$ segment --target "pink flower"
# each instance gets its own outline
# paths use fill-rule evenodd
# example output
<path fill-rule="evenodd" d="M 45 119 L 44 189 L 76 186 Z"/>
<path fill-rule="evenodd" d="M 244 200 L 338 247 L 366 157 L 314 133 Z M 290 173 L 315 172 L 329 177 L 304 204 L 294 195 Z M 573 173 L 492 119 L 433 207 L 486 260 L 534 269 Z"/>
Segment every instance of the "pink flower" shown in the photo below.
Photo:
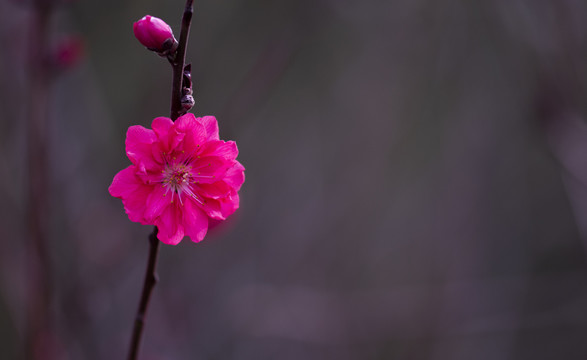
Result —
<path fill-rule="evenodd" d="M 189 113 L 178 118 L 175 124 L 171 119 L 164 117 L 155 118 L 152 123 L 152 130 L 139 126 L 132 126 L 128 129 L 126 139 L 126 153 L 132 165 L 121 171 L 115 176 L 109 190 L 111 195 L 121 199 L 130 220 L 138 223 L 155 225 L 159 228 L 158 237 L 163 243 L 177 245 L 186 234 L 195 242 L 201 241 L 207 232 L 209 219 L 224 220 L 239 207 L 238 191 L 244 181 L 244 168 L 236 159 L 238 152 L 236 142 L 219 140 L 218 125 L 214 116 L 196 117 Z"/>
<path fill-rule="evenodd" d="M 135 36 L 139 41 L 139 42 L 150 50 L 162 53 L 170 50 L 173 51 L 177 46 L 177 42 L 169 25 L 159 18 L 147 15 L 133 24 L 133 29 Z"/>

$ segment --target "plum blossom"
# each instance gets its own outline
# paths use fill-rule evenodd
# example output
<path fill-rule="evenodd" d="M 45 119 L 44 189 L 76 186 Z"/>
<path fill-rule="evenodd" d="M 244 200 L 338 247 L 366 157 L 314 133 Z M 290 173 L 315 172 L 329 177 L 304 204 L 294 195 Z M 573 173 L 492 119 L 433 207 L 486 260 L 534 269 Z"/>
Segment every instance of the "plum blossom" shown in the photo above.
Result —
<path fill-rule="evenodd" d="M 151 130 L 141 126 L 132 126 L 128 129 L 126 139 L 126 153 L 132 165 L 121 171 L 115 176 L 108 190 L 112 196 L 122 199 L 125 210 L 131 221 L 158 226 L 158 239 L 167 244 L 176 245 L 187 235 L 195 242 L 203 240 L 209 225 L 209 220 L 224 220 L 239 207 L 239 197 L 238 192 L 244 181 L 244 168 L 236 159 L 238 152 L 235 141 L 219 141 L 218 124 L 214 116 L 197 117 L 189 113 L 179 117 L 174 123 L 170 118 L 162 117 L 154 118 Z"/>

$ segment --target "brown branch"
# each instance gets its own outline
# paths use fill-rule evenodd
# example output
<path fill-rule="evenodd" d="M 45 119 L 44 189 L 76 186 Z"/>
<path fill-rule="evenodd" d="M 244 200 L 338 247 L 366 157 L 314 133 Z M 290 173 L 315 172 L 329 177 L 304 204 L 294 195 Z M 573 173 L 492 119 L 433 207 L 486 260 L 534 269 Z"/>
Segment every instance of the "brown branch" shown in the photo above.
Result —
<path fill-rule="evenodd" d="M 158 230 L 156 226 L 149 237 L 150 248 L 147 266 L 139 308 L 136 315 L 129 353 L 128 358 L 129 360 L 133 360 L 137 359 L 138 352 L 143 328 L 145 322 L 148 305 L 153 288 L 158 280 L 156 272 L 156 266 L 160 242 L 157 238 Z"/>
<path fill-rule="evenodd" d="M 157 238 L 158 230 L 156 226 L 149 237 L 150 245 L 150 249 L 148 261 L 143 288 L 140 301 L 139 308 L 136 315 L 128 358 L 128 360 L 137 360 L 142 333 L 144 326 L 150 298 L 153 288 L 157 282 L 156 266 L 160 242 Z M 171 119 L 175 120 L 185 112 L 181 103 L 183 74 L 188 37 L 193 11 L 193 0 L 187 0 L 182 20 L 182 25 L 178 47 L 176 53 L 168 58 L 173 68 L 172 98 L 171 103 Z"/>
<path fill-rule="evenodd" d="M 185 55 L 187 47 L 190 26 L 193 13 L 193 0 L 187 0 L 186 3 L 183 15 L 180 37 L 178 47 L 176 52 L 169 60 L 172 66 L 173 74 L 171 105 L 171 112 L 170 117 L 173 121 L 185 113 L 181 103 L 182 92 L 181 94 L 182 85 L 183 71 L 185 63 Z"/>

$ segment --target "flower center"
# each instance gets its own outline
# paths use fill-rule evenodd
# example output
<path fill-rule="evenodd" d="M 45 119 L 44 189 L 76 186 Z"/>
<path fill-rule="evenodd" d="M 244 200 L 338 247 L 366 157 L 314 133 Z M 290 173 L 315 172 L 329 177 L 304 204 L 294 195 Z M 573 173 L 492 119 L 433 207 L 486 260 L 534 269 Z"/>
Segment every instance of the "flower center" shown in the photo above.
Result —
<path fill-rule="evenodd" d="M 174 198 L 176 193 L 181 204 L 183 204 L 182 194 L 186 194 L 192 198 L 197 202 L 201 204 L 204 202 L 194 193 L 191 183 L 195 183 L 194 176 L 191 171 L 192 167 L 183 163 L 177 163 L 175 164 L 167 164 L 163 172 L 162 185 L 166 188 L 164 196 L 171 192 L 171 202 L 174 202 Z"/>
<path fill-rule="evenodd" d="M 179 194 L 187 187 L 189 186 L 191 175 L 190 170 L 192 168 L 183 164 L 176 164 L 174 165 L 167 165 L 163 173 L 163 184 L 167 189 Z"/>
<path fill-rule="evenodd" d="M 179 164 L 168 164 L 163 171 L 163 178 L 162 182 L 164 187 L 166 188 L 165 195 L 171 192 L 171 202 L 174 202 L 175 193 L 177 195 L 181 204 L 183 204 L 182 195 L 185 192 L 191 195 L 192 193 L 190 184 L 191 174 L 191 167 L 181 163 Z"/>

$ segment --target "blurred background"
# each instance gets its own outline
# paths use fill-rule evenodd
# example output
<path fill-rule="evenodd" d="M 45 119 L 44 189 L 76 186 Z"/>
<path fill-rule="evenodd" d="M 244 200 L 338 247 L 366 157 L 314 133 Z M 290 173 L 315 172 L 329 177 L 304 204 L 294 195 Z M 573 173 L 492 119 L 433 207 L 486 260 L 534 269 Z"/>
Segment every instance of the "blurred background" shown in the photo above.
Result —
<path fill-rule="evenodd" d="M 154 290 L 140 353 L 142 359 L 424 359 L 428 360 L 543 359 L 587 359 L 587 3 L 579 0 L 494 0 L 490 1 L 438 0 L 353 1 L 349 0 L 196 0 L 187 58 L 192 64 L 197 115 L 216 115 L 222 139 L 236 140 L 246 172 L 239 211 L 198 245 L 186 239 L 178 247 L 162 245 L 158 270 L 160 281 Z M 0 169 L 0 359 L 60 359 L 120 359 L 125 357 L 145 271 L 151 227 L 129 222 L 120 201 L 106 192 L 115 174 L 130 164 L 124 153 L 125 130 L 132 124 L 150 125 L 152 118 L 169 114 L 171 71 L 167 61 L 144 49 L 133 37 L 132 23 L 148 13 L 166 20 L 178 35 L 184 1 L 67 1 L 47 12 L 46 39 L 35 37 L 39 6 L 30 1 L 4 0 L 0 1 Z M 36 93 L 35 51 L 45 46 L 50 54 L 73 34 L 77 37 L 61 69 L 47 80 L 47 102 Z M 45 175 L 34 175 L 37 168 L 26 156 L 35 145 L 26 124 L 34 117 L 45 120 Z M 30 184 L 40 178 L 45 189 L 41 214 L 44 244 L 36 244 L 31 238 Z"/>

